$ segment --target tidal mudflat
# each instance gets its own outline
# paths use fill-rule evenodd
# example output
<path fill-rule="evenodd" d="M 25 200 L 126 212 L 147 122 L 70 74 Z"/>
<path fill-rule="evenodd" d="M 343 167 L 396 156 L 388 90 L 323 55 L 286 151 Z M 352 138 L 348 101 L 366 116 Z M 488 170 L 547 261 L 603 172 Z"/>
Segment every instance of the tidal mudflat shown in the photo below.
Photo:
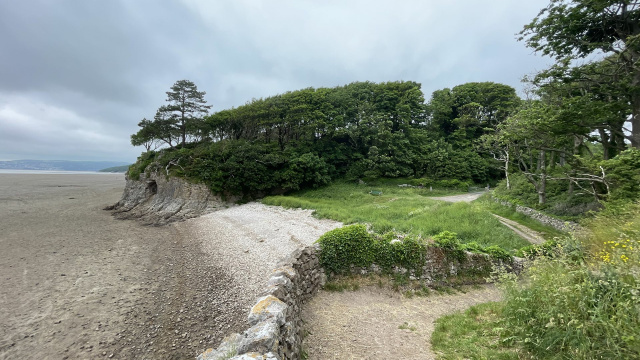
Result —
<path fill-rule="evenodd" d="M 241 325 L 228 318 L 240 312 L 215 300 L 225 293 L 225 274 L 203 262 L 199 244 L 188 240 L 176 226 L 146 227 L 134 221 L 116 220 L 103 208 L 119 200 L 124 186 L 124 176 L 120 174 L 0 174 L 0 359 L 36 358 L 40 359 L 133 358 L 194 358 L 198 351 L 218 342 L 219 335 Z M 224 313 L 219 322 L 210 321 L 219 311 Z"/>
<path fill-rule="evenodd" d="M 145 226 L 135 220 L 117 220 L 104 208 L 120 200 L 125 182 L 122 174 L 76 174 L 72 175 L 0 174 L 0 359 L 79 359 L 98 358 L 127 359 L 193 359 L 208 347 L 216 347 L 224 336 L 245 329 L 247 312 L 278 261 L 299 246 L 311 244 L 324 232 L 342 224 L 313 218 L 310 211 L 290 210 L 253 203 L 229 208 L 197 218 L 162 226 Z"/>

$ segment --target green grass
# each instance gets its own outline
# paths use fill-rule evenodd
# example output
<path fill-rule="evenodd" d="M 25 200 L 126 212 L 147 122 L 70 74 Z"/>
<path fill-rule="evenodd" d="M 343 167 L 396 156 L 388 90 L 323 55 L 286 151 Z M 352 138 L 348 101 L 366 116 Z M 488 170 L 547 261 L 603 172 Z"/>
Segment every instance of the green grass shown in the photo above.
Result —
<path fill-rule="evenodd" d="M 530 244 L 516 235 L 510 230 L 500 224 L 498 220 L 480 205 L 465 203 L 449 203 L 428 199 L 429 196 L 451 195 L 459 192 L 448 190 L 432 191 L 416 188 L 401 188 L 394 184 L 362 185 L 346 183 L 335 183 L 324 188 L 304 191 L 285 196 L 274 196 L 264 198 L 262 203 L 292 208 L 314 209 L 314 216 L 340 221 L 346 224 L 359 223 L 370 224 L 373 231 L 380 233 L 393 231 L 428 237 L 444 231 L 455 232 L 462 243 L 475 241 L 484 246 L 497 245 L 509 251 L 520 248 Z M 374 190 L 382 191 L 382 195 L 374 196 L 369 193 Z"/>
<path fill-rule="evenodd" d="M 565 236 L 566 234 L 549 226 L 544 225 L 537 221 L 523 214 L 516 212 L 514 208 L 502 205 L 494 201 L 490 198 L 489 194 L 485 194 L 474 202 L 480 205 L 485 209 L 495 214 L 511 220 L 523 225 L 541 234 L 542 237 L 546 240 L 553 240 L 553 238 Z"/>
<path fill-rule="evenodd" d="M 445 316 L 436 320 L 435 329 L 431 339 L 432 346 L 439 359 L 445 360 L 464 359 L 493 359 L 502 360 L 531 359 L 528 353 L 503 341 L 501 337 L 504 330 L 501 323 L 502 304 L 492 302 L 474 306 L 464 311 Z"/>

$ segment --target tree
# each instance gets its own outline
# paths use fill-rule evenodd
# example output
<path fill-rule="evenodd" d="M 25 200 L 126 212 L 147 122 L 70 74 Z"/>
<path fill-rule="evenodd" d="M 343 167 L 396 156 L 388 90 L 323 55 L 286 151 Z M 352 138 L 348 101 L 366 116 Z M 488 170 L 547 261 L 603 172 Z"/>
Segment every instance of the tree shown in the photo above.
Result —
<path fill-rule="evenodd" d="M 140 130 L 135 134 L 131 134 L 131 144 L 134 146 L 144 146 L 147 152 L 151 150 L 152 146 L 154 151 L 157 147 L 157 139 L 155 131 L 153 122 L 145 118 L 138 123 Z"/>
<path fill-rule="evenodd" d="M 517 95 L 515 89 L 510 86 L 491 82 L 473 82 L 460 85 L 453 88 L 435 91 L 427 107 L 430 118 L 430 124 L 433 130 L 440 133 L 444 138 L 460 147 L 469 147 L 472 141 L 478 138 L 489 130 L 493 129 L 517 109 L 521 101 Z"/>
<path fill-rule="evenodd" d="M 573 59 L 589 57 L 600 52 L 607 54 L 613 53 L 616 55 L 607 59 L 617 66 L 620 76 L 630 76 L 630 85 L 627 90 L 632 110 L 630 135 L 625 135 L 633 147 L 640 148 L 640 1 L 622 0 L 552 0 L 520 33 L 520 40 L 524 40 L 528 46 L 559 61 L 568 63 Z"/>
<path fill-rule="evenodd" d="M 202 136 L 201 132 L 204 127 L 204 123 L 202 117 L 207 114 L 211 106 L 206 104 L 204 96 L 207 93 L 198 91 L 197 86 L 192 82 L 188 80 L 179 80 L 171 87 L 171 91 L 166 92 L 168 105 L 162 107 L 157 111 L 164 114 L 164 119 L 170 119 L 173 125 L 179 132 L 182 146 L 186 145 L 187 136 Z"/>

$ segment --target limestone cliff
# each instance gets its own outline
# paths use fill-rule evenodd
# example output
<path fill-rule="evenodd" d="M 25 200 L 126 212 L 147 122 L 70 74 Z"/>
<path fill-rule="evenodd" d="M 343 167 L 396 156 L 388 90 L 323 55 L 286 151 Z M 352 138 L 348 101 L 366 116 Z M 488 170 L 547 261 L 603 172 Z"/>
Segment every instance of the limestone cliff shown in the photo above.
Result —
<path fill-rule="evenodd" d="M 212 194 L 206 185 L 191 183 L 184 179 L 175 177 L 166 177 L 162 174 L 151 173 L 141 175 L 139 180 L 132 180 L 127 175 L 125 188 L 121 200 L 104 210 L 112 210 L 115 217 L 121 219 L 138 219 L 149 225 L 160 225 L 195 217 L 227 207 L 233 204 L 223 201 L 220 196 Z"/>

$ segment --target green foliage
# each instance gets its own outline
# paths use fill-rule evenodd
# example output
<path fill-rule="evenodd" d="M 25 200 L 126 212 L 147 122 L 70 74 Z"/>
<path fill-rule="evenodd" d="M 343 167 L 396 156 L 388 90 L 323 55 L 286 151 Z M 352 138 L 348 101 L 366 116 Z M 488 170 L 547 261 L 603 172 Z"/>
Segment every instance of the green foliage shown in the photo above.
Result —
<path fill-rule="evenodd" d="M 127 173 L 128 178 L 134 180 L 139 180 L 141 174 L 145 172 L 146 168 L 153 162 L 156 156 L 156 152 L 150 151 L 141 154 L 135 163 L 129 166 Z"/>
<path fill-rule="evenodd" d="M 285 189 L 298 190 L 302 187 L 318 187 L 322 185 L 326 185 L 331 179 L 329 175 L 329 168 L 325 161 L 313 153 L 305 153 L 289 162 L 288 169 L 282 174 L 282 185 Z"/>
<path fill-rule="evenodd" d="M 349 273 L 351 266 L 362 267 L 369 267 L 374 261 L 375 257 L 374 248 L 375 241 L 372 235 L 368 233 L 365 225 L 351 225 L 329 231 L 320 237 L 317 241 L 321 246 L 320 262 L 327 271 L 331 273 L 340 274 Z"/>
<path fill-rule="evenodd" d="M 611 189 L 610 200 L 615 201 L 621 200 L 632 201 L 640 198 L 640 149 L 630 149 L 621 153 L 614 158 L 609 160 L 603 161 L 602 165 L 606 171 L 608 179 L 611 181 Z"/>
<path fill-rule="evenodd" d="M 159 108 L 153 121 L 144 119 L 139 123 L 140 131 L 132 136 L 132 144 L 152 149 L 163 143 L 169 147 L 159 151 L 160 166 L 169 166 L 171 175 L 185 177 L 206 183 L 214 192 L 225 194 L 243 195 L 247 198 L 325 185 L 333 179 L 344 177 L 351 180 L 362 179 L 425 177 L 432 179 L 430 186 L 462 189 L 467 184 L 489 181 L 488 162 L 468 147 L 452 147 L 427 128 L 428 119 L 420 84 L 413 82 L 393 82 L 383 83 L 359 82 L 333 88 L 304 89 L 262 99 L 255 99 L 240 107 L 219 111 L 201 120 L 199 116 L 208 112 L 202 95 L 191 82 L 180 81 L 167 93 L 170 104 Z M 174 148 L 181 143 L 181 149 Z"/>
<path fill-rule="evenodd" d="M 400 241 L 391 241 L 396 239 L 395 234 L 389 233 L 382 236 L 369 233 L 364 225 L 350 225 L 327 232 L 317 240 L 321 248 L 320 259 L 321 264 L 329 273 L 338 274 L 349 274 L 352 267 L 367 268 L 374 264 L 380 266 L 385 272 L 390 273 L 395 266 L 402 267 L 414 274 L 420 275 L 424 264 L 426 249 L 426 243 L 419 238 L 407 236 Z"/>
<path fill-rule="evenodd" d="M 466 258 L 462 245 L 457 238 L 457 234 L 449 231 L 445 231 L 437 234 L 433 237 L 435 246 L 446 250 L 446 255 L 463 262 Z M 476 248 L 477 243 L 473 243 L 472 247 Z"/>
<path fill-rule="evenodd" d="M 587 226 L 591 231 L 576 239 L 568 238 L 556 245 L 554 258 L 538 257 L 526 271 L 524 283 L 507 276 L 503 282 L 506 299 L 503 310 L 504 325 L 508 330 L 505 339 L 524 347 L 540 358 L 592 359 L 597 358 L 623 358 L 628 359 L 640 357 L 640 292 L 640 282 L 637 276 L 640 266 L 640 204 L 625 205 L 624 212 L 603 213 L 588 222 Z"/>
<path fill-rule="evenodd" d="M 448 203 L 429 199 L 428 196 L 440 196 L 451 192 L 430 191 L 426 188 L 397 187 L 396 183 L 405 184 L 406 180 L 390 180 L 364 185 L 342 182 L 335 183 L 319 189 L 308 190 L 285 196 L 273 196 L 264 198 L 262 203 L 293 208 L 313 209 L 316 217 L 335 219 L 347 224 L 358 223 L 370 224 L 372 230 L 380 234 L 391 231 L 427 238 L 444 231 L 455 231 L 462 244 L 474 241 L 484 246 L 497 245 L 509 251 L 528 245 L 528 242 L 515 235 L 512 231 L 502 226 L 499 221 L 481 206 L 473 203 Z M 382 196 L 372 196 L 368 193 L 372 190 L 382 190 Z"/>
<path fill-rule="evenodd" d="M 539 245 L 533 244 L 522 248 L 517 251 L 516 254 L 519 257 L 531 259 L 542 256 L 545 257 L 552 257 L 557 255 L 558 247 L 558 242 L 555 240 L 548 240 L 543 243 Z"/>
<path fill-rule="evenodd" d="M 445 89 L 434 92 L 428 105 L 427 109 L 431 116 L 431 126 L 448 141 L 455 144 L 459 147 L 469 147 L 470 143 L 484 133 L 506 119 L 518 106 L 521 100 L 517 95 L 515 89 L 507 85 L 490 82 L 472 82 L 456 86 L 451 89 Z"/>
<path fill-rule="evenodd" d="M 561 182 L 561 181 L 548 182 L 546 189 L 546 204 L 539 204 L 538 200 L 538 196 L 534 187 L 521 173 L 511 174 L 511 189 L 506 188 L 506 183 L 502 180 L 494 189 L 493 195 L 497 198 L 516 204 L 534 208 L 552 216 L 567 220 L 576 220 L 588 215 L 589 212 L 601 210 L 602 206 L 594 197 L 592 194 L 587 194 L 576 189 L 572 195 L 568 193 L 569 185 L 568 181 Z M 545 232 L 553 232 L 549 228 Z M 492 211 L 497 209 L 492 208 Z"/>

